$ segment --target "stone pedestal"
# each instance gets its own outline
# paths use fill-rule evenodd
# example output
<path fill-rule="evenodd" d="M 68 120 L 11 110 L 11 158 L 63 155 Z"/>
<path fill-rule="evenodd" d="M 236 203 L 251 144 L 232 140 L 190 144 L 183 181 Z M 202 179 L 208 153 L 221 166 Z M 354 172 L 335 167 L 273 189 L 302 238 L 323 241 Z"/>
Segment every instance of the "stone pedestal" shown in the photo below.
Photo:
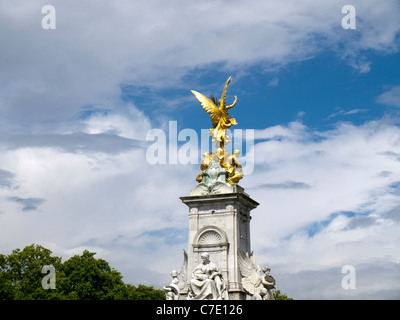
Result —
<path fill-rule="evenodd" d="M 244 252 L 251 253 L 250 236 L 250 211 L 258 206 L 258 203 L 249 197 L 243 190 L 244 189 L 236 185 L 235 192 L 229 193 L 211 194 L 181 197 L 180 199 L 189 207 L 189 237 L 187 273 L 188 275 L 185 287 L 181 293 L 181 298 L 186 300 L 186 295 L 189 289 L 191 274 L 194 268 L 201 263 L 200 255 L 204 252 L 210 253 L 210 260 L 217 265 L 222 273 L 229 295 L 229 299 L 236 300 L 243 300 L 248 297 L 242 286 L 241 276 L 238 263 L 238 249 L 242 249 Z"/>

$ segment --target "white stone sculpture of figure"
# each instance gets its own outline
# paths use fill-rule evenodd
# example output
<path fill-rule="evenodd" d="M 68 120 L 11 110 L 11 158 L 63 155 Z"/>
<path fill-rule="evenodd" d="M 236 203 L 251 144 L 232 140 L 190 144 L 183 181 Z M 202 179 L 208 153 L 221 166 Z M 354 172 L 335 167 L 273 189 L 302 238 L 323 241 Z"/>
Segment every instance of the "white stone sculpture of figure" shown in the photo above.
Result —
<path fill-rule="evenodd" d="M 253 300 L 274 300 L 272 291 L 270 290 L 274 289 L 275 283 L 275 279 L 269 274 L 270 268 L 266 267 L 262 270 L 264 273 L 261 277 L 260 274 L 261 270 L 257 264 L 252 253 L 250 255 L 242 250 L 238 248 L 238 257 L 239 267 L 242 277 L 242 285 L 246 292 L 247 292 L 251 295 Z"/>
<path fill-rule="evenodd" d="M 187 277 L 188 256 L 185 250 L 183 250 L 184 254 L 184 260 L 181 269 L 179 273 L 175 270 L 174 269 L 171 273 L 172 279 L 171 283 L 167 286 L 163 287 L 164 293 L 165 291 L 166 300 L 179 300 L 179 296 L 185 285 Z"/>
<path fill-rule="evenodd" d="M 212 162 L 209 168 L 210 184 L 215 184 L 217 181 L 219 171 L 219 167 L 217 163 L 216 162 Z"/>
<path fill-rule="evenodd" d="M 178 300 L 179 298 L 179 292 L 180 292 L 178 284 L 179 284 L 178 273 L 175 269 L 171 273 L 171 277 L 173 278 L 171 282 L 168 286 L 163 287 L 164 293 L 165 291 L 166 300 Z"/>
<path fill-rule="evenodd" d="M 273 294 L 271 290 L 275 288 L 275 284 L 276 282 L 273 276 L 271 275 L 270 274 L 270 268 L 268 267 L 264 267 L 261 271 L 265 274 L 261 276 L 261 281 L 264 287 L 262 291 L 263 300 L 274 300 L 274 298 Z"/>
<path fill-rule="evenodd" d="M 188 296 L 189 299 L 200 300 L 228 300 L 228 295 L 226 287 L 221 273 L 216 265 L 210 261 L 210 257 L 208 253 L 202 253 L 201 255 L 202 263 L 200 264 L 194 269 L 190 283 L 191 291 Z"/>
<path fill-rule="evenodd" d="M 226 182 L 227 170 L 220 165 L 220 161 L 213 159 L 210 163 L 206 171 L 202 171 L 199 175 L 203 178 L 198 177 L 197 181 L 201 181 L 196 186 L 191 192 L 190 195 L 193 196 L 204 195 L 208 194 L 229 193 L 234 192 L 234 186 Z"/>

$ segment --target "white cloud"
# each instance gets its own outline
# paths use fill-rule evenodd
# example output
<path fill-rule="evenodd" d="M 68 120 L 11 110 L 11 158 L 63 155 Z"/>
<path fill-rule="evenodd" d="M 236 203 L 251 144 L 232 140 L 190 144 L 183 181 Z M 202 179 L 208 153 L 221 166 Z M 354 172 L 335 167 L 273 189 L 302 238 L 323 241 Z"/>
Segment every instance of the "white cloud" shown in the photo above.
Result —
<path fill-rule="evenodd" d="M 342 116 L 354 115 L 357 114 L 362 113 L 368 111 L 368 109 L 352 109 L 348 111 L 342 110 L 344 109 L 337 108 L 335 109 L 339 111 L 337 111 L 332 114 L 328 116 L 328 119 L 337 117 Z"/>
<path fill-rule="evenodd" d="M 300 122 L 291 122 L 286 126 L 282 125 L 278 125 L 264 129 L 260 130 L 255 130 L 254 137 L 257 140 L 266 140 L 271 139 L 273 140 L 283 138 L 292 139 L 302 137 L 307 137 L 307 128 Z M 302 114 L 298 115 L 302 117 Z"/>
<path fill-rule="evenodd" d="M 274 78 L 268 82 L 268 86 L 270 86 L 274 87 L 278 85 L 279 83 L 279 78 L 276 77 Z"/>
<path fill-rule="evenodd" d="M 371 62 L 369 61 L 351 61 L 350 64 L 354 69 L 358 70 L 360 74 L 369 73 L 367 72 L 371 71 Z"/>
<path fill-rule="evenodd" d="M 387 105 L 393 106 L 400 107 L 400 84 L 399 86 L 395 86 L 393 87 L 389 90 L 383 93 L 377 97 L 377 102 L 382 104 Z"/>
<path fill-rule="evenodd" d="M 120 114 L 111 112 L 106 114 L 102 113 L 95 113 L 87 119 L 82 120 L 83 126 L 82 131 L 90 134 L 96 134 L 107 133 L 114 134 L 121 137 L 130 139 L 145 140 L 146 134 L 151 128 L 150 120 L 140 111 L 132 105 L 130 104 L 124 108 L 129 108 L 129 113 Z"/>

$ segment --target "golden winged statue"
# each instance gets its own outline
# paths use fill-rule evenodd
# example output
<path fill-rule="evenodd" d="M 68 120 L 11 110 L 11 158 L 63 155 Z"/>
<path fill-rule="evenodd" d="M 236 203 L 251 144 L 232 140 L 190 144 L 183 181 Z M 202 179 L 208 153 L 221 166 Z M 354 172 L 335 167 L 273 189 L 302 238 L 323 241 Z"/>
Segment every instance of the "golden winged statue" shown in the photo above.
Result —
<path fill-rule="evenodd" d="M 207 97 L 197 91 L 191 90 L 203 108 L 210 116 L 213 127 L 209 131 L 213 141 L 216 142 L 216 146 L 215 151 L 211 154 L 204 152 L 201 167 L 202 172 L 199 173 L 196 179 L 200 184 L 203 180 L 203 176 L 202 173 L 206 171 L 213 160 L 219 160 L 220 165 L 225 169 L 227 173 L 226 182 L 233 184 L 237 184 L 239 180 L 243 177 L 242 167 L 237 158 L 241 151 L 235 149 L 234 152 L 231 156 L 225 149 L 225 145 L 229 143 L 229 137 L 225 131 L 233 125 L 237 125 L 236 121 L 233 117 L 228 115 L 228 110 L 234 107 L 237 101 L 237 96 L 234 97 L 234 102 L 230 105 L 226 106 L 226 97 L 227 87 L 231 81 L 231 77 L 229 77 L 224 86 L 221 99 L 219 100 L 212 96 Z"/>
<path fill-rule="evenodd" d="M 232 116 L 228 116 L 228 110 L 235 106 L 237 101 L 237 97 L 235 96 L 233 104 L 226 106 L 226 95 L 227 87 L 231 80 L 231 77 L 229 77 L 225 84 L 222 94 L 221 100 L 219 100 L 212 96 L 209 98 L 200 93 L 196 91 L 192 90 L 191 91 L 195 96 L 200 103 L 203 108 L 210 116 L 213 127 L 210 130 L 210 134 L 213 140 L 217 143 L 219 142 L 219 147 L 224 149 L 224 145 L 229 142 L 226 135 L 226 129 L 230 128 L 233 125 L 237 125 L 236 120 Z"/>

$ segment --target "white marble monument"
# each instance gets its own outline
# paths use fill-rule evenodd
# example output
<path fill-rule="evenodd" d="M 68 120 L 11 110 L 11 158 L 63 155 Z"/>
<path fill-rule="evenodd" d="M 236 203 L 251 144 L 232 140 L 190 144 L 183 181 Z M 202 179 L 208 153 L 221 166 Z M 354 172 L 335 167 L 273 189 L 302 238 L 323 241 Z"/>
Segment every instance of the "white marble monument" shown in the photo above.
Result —
<path fill-rule="evenodd" d="M 188 259 L 187 267 L 188 273 L 185 289 L 181 292 L 184 296 L 191 291 L 192 286 L 190 273 L 202 262 L 201 256 L 204 252 L 209 254 L 209 260 L 218 267 L 226 286 L 228 295 L 224 297 L 237 300 L 246 299 L 246 293 L 242 285 L 242 278 L 240 273 L 238 257 L 238 249 L 242 250 L 247 253 L 251 253 L 250 238 L 250 211 L 256 207 L 258 203 L 249 197 L 240 186 L 236 185 L 233 187 L 222 181 L 218 181 L 219 188 L 217 191 L 212 188 L 216 185 L 212 185 L 209 192 L 205 194 L 183 197 L 180 198 L 189 208 L 189 236 Z"/>
<path fill-rule="evenodd" d="M 265 300 L 271 299 L 275 281 L 269 273 L 269 268 L 263 268 L 263 275 L 251 252 L 250 237 L 250 230 L 251 210 L 257 207 L 258 203 L 249 196 L 237 183 L 243 176 L 242 167 L 238 159 L 240 150 L 234 150 L 233 154 L 228 153 L 224 146 L 230 142 L 225 130 L 233 124 L 237 124 L 234 118 L 228 116 L 227 110 L 233 107 L 236 103 L 236 96 L 233 105 L 226 106 L 225 102 L 226 90 L 231 78 L 229 78 L 225 85 L 221 100 L 212 97 L 208 98 L 197 92 L 192 91 L 206 112 L 210 114 L 213 126 L 210 130 L 211 139 L 217 144 L 213 153 L 204 152 L 201 167 L 201 171 L 196 178 L 197 184 L 188 195 L 180 198 L 189 208 L 189 235 L 188 252 L 184 251 L 184 261 L 178 274 L 175 270 L 171 274 L 173 279 L 170 285 L 164 287 L 167 299 L 204 300 L 242 300 L 246 299 Z"/>

